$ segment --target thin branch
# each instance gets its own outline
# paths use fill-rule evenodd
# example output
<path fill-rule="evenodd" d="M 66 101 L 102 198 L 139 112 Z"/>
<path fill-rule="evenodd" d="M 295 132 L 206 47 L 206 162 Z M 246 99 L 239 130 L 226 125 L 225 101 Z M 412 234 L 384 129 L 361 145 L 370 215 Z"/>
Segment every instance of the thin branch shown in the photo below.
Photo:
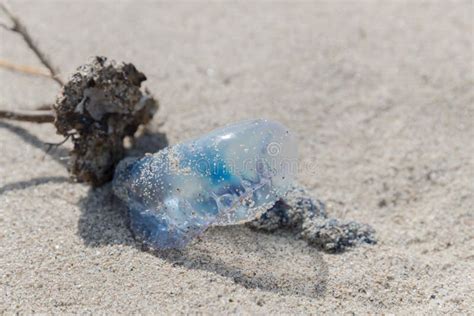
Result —
<path fill-rule="evenodd" d="M 44 152 L 47 154 L 52 150 L 50 149 L 56 148 L 64 144 L 68 139 L 72 137 L 74 140 L 74 135 L 76 135 L 76 133 L 69 133 L 71 134 L 67 134 L 67 135 L 61 142 L 57 143 L 50 143 L 46 142 L 45 144 L 47 147 L 46 151 Z"/>
<path fill-rule="evenodd" d="M 52 105 L 48 104 L 44 104 L 44 105 L 39 106 L 34 109 L 40 111 L 52 110 L 53 106 L 52 108 Z"/>
<path fill-rule="evenodd" d="M 52 77 L 48 70 L 48 72 L 46 72 L 42 69 L 25 65 L 21 65 L 15 64 L 5 60 L 0 59 L 0 67 L 1 67 L 14 71 L 16 71 L 32 75 L 42 76 L 45 77 L 52 78 Z"/>
<path fill-rule="evenodd" d="M 14 26 L 9 29 L 20 34 L 29 47 L 36 55 L 44 66 L 50 71 L 52 79 L 56 81 L 60 86 L 64 85 L 57 72 L 55 68 L 52 64 L 48 58 L 38 47 L 34 42 L 23 23 L 14 15 L 10 12 L 4 4 L 0 3 L 0 8 L 11 20 Z"/>
<path fill-rule="evenodd" d="M 54 115 L 51 111 L 8 111 L 0 110 L 0 118 L 19 121 L 23 121 L 39 123 L 53 123 L 55 118 Z"/>

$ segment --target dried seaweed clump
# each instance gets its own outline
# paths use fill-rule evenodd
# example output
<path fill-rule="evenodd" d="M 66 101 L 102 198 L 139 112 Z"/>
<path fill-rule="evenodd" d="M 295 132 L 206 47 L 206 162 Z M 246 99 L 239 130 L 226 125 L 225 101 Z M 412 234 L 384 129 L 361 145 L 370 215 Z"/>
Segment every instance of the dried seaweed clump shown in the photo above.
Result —
<path fill-rule="evenodd" d="M 307 194 L 305 190 L 299 187 L 293 187 L 284 198 L 280 199 L 276 204 L 259 218 L 246 224 L 251 228 L 269 232 L 273 232 L 281 229 L 285 229 L 297 234 L 298 237 L 306 241 L 310 244 L 328 252 L 339 252 L 343 251 L 347 248 L 362 243 L 372 244 L 376 243 L 375 233 L 372 227 L 368 225 L 359 223 L 352 221 L 343 221 L 333 218 L 329 218 L 326 212 L 324 203 L 318 200 L 313 199 Z"/>
<path fill-rule="evenodd" d="M 123 158 L 125 151 L 123 141 L 126 136 L 133 136 L 140 125 L 148 123 L 158 108 L 158 103 L 147 91 L 140 88 L 142 82 L 146 79 L 145 75 L 137 70 L 132 63 L 117 63 L 104 57 L 95 57 L 90 63 L 80 66 L 63 88 L 53 107 L 55 112 L 55 125 L 59 134 L 72 139 L 74 148 L 70 154 L 69 167 L 70 174 L 79 182 L 86 182 L 98 187 L 112 178 L 115 165 Z"/>

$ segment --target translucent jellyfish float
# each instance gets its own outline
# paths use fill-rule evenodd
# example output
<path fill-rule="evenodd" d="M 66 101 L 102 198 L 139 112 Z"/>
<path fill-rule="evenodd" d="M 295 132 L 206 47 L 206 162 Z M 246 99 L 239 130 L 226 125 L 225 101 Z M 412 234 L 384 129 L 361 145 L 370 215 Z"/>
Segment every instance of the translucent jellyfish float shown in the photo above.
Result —
<path fill-rule="evenodd" d="M 151 247 L 160 249 L 173 248 L 183 248 L 194 238 L 211 226 L 240 224 L 257 218 L 268 209 L 289 190 L 293 183 L 297 168 L 297 142 L 295 136 L 284 126 L 278 122 L 262 119 L 235 123 L 212 131 L 200 137 L 167 148 L 139 159 L 126 159 L 119 164 L 116 170 L 113 182 L 113 188 L 116 195 L 127 205 L 130 219 L 130 226 L 136 237 Z"/>

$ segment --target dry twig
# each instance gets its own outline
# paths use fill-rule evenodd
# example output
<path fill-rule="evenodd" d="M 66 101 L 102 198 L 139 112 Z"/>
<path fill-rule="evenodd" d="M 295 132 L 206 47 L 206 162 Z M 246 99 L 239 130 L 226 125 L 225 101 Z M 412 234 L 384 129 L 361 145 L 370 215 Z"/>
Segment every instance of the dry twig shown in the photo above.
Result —
<path fill-rule="evenodd" d="M 17 33 L 21 35 L 28 46 L 35 54 L 41 62 L 49 71 L 48 73 L 39 68 L 23 65 L 18 65 L 4 60 L 0 60 L 0 67 L 33 75 L 45 76 L 51 78 L 61 86 L 63 86 L 63 82 L 58 75 L 57 71 L 48 58 L 39 48 L 32 39 L 23 23 L 7 8 L 5 4 L 0 3 L 0 8 L 10 19 L 13 25 L 14 26 L 9 26 L 0 22 L 0 27 Z M 53 108 L 49 105 L 45 105 L 38 107 L 37 111 L 8 111 L 0 110 L 0 118 L 3 118 L 12 120 L 33 122 L 38 123 L 49 123 L 54 122 L 54 115 L 50 110 Z"/>
<path fill-rule="evenodd" d="M 54 79 L 49 72 L 50 71 L 46 72 L 42 69 L 25 65 L 21 65 L 15 64 L 5 60 L 0 59 L 0 67 L 2 67 L 11 70 L 28 74 L 33 75 L 46 77 Z"/>
<path fill-rule="evenodd" d="M 21 35 L 29 47 L 35 54 L 41 62 L 50 72 L 52 79 L 56 81 L 60 86 L 65 85 L 58 75 L 58 73 L 48 58 L 39 48 L 34 42 L 23 23 L 20 20 L 20 19 L 10 12 L 10 11 L 4 4 L 0 3 L 0 9 L 9 17 L 13 24 L 13 27 L 5 27 L 8 29 L 17 33 Z"/>
<path fill-rule="evenodd" d="M 10 111 L 0 110 L 0 118 L 11 119 L 11 120 L 22 121 L 32 122 L 39 123 L 50 123 L 54 122 L 54 116 L 53 112 L 49 111 L 40 110 L 36 111 Z"/>

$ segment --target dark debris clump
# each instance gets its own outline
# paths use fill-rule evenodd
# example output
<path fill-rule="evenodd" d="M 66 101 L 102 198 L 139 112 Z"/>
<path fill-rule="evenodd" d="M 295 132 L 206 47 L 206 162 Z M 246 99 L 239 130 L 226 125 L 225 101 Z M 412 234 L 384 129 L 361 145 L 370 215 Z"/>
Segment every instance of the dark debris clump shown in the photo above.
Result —
<path fill-rule="evenodd" d="M 104 57 L 95 57 L 90 63 L 80 66 L 64 86 L 54 105 L 55 119 L 54 123 L 59 134 L 72 139 L 74 147 L 70 155 L 69 166 L 70 173 L 78 182 L 86 182 L 96 187 L 112 179 L 114 166 L 124 157 L 124 150 L 123 139 L 128 136 L 133 137 L 139 126 L 149 122 L 158 108 L 158 102 L 145 90 L 141 88 L 141 83 L 146 80 L 145 75 L 137 70 L 132 63 L 117 63 Z"/>
<path fill-rule="evenodd" d="M 285 228 L 293 230 L 302 230 L 303 224 L 315 217 L 322 218 L 326 218 L 326 213 L 325 206 L 320 200 L 314 200 L 306 194 L 303 188 L 294 187 L 289 191 L 285 197 L 277 201 L 273 207 L 267 211 L 259 218 L 249 223 L 251 227 L 262 230 L 271 232 L 280 229 Z"/>
<path fill-rule="evenodd" d="M 373 228 L 367 224 L 363 224 L 353 221 L 343 221 L 332 218 L 315 218 L 312 220 L 305 223 L 300 234 L 301 238 L 308 241 L 310 244 L 329 252 L 339 252 L 344 250 L 348 247 L 354 246 L 361 243 L 374 244 L 377 242 L 376 241 Z"/>
<path fill-rule="evenodd" d="M 373 228 L 368 225 L 359 223 L 352 221 L 342 221 L 332 218 L 328 218 L 324 203 L 318 200 L 315 200 L 308 196 L 303 188 L 293 187 L 285 197 L 281 199 L 270 209 L 259 218 L 246 224 L 252 228 L 271 232 L 282 229 L 290 230 L 309 243 L 323 250 L 330 252 L 340 252 L 351 246 L 361 243 L 375 244 L 376 241 Z"/>

